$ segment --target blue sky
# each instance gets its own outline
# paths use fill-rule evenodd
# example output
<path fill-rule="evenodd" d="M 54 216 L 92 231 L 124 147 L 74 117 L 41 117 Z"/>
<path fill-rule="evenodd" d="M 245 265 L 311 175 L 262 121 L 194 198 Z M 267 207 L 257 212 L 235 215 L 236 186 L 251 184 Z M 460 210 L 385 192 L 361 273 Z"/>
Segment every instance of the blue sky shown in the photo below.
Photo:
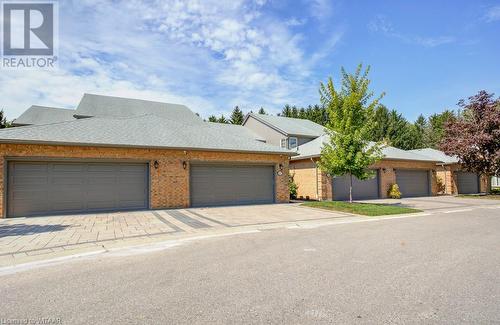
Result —
<path fill-rule="evenodd" d="M 455 107 L 459 99 L 470 96 L 482 88 L 500 95 L 500 1 L 377 1 L 305 0 L 287 1 L 267 0 L 132 1 L 77 0 L 60 2 L 60 65 L 57 71 L 0 71 L 0 107 L 4 108 L 9 118 L 16 117 L 32 104 L 47 105 L 71 108 L 75 106 L 84 92 L 184 103 L 205 117 L 211 114 L 227 113 L 237 104 L 246 111 L 263 107 L 273 114 L 279 112 L 284 104 L 305 105 L 318 103 L 318 84 L 331 76 L 337 81 L 341 65 L 351 72 L 359 62 L 371 65 L 372 88 L 376 93 L 387 92 L 382 103 L 401 112 L 412 121 L 421 113 L 425 115 Z"/>

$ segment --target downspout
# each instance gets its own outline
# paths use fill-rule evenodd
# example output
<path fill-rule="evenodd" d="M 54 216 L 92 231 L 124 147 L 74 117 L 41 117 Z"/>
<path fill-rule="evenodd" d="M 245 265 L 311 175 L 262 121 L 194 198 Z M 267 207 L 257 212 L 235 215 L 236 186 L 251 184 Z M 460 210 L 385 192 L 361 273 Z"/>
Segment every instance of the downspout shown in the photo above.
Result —
<path fill-rule="evenodd" d="M 316 200 L 319 201 L 319 194 L 318 177 L 318 167 L 316 163 L 313 158 L 310 158 L 310 159 L 315 166 L 315 175 L 316 191 Z"/>

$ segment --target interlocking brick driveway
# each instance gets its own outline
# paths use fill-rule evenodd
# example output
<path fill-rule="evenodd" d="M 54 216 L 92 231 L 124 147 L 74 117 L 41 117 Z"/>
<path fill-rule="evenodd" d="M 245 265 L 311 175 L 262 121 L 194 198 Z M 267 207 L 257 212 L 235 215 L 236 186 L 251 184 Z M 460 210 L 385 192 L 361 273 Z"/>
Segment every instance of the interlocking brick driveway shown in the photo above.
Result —
<path fill-rule="evenodd" d="M 10 256 L 15 258 L 59 252 L 84 248 L 101 247 L 103 243 L 112 244 L 121 240 L 137 239 L 141 241 L 150 238 L 174 236 L 213 232 L 222 229 L 280 223 L 327 219 L 347 216 L 344 214 L 313 210 L 290 204 L 267 205 L 190 209 L 141 211 L 59 216 L 54 216 L 6 219 L 0 220 L 0 257 Z"/>

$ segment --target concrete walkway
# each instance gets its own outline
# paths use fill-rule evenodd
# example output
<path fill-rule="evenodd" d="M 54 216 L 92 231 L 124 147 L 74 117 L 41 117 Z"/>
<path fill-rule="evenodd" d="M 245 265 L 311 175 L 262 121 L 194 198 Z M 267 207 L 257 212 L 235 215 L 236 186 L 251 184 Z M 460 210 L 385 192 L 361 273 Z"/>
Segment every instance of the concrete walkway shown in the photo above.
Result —
<path fill-rule="evenodd" d="M 360 202 L 372 203 L 387 204 L 408 207 L 422 210 L 427 212 L 454 209 L 475 208 L 485 206 L 491 206 L 500 205 L 500 200 L 490 199 L 456 197 L 454 196 L 436 196 L 434 197 L 404 198 L 399 200 L 391 199 L 385 199 L 361 201 Z"/>

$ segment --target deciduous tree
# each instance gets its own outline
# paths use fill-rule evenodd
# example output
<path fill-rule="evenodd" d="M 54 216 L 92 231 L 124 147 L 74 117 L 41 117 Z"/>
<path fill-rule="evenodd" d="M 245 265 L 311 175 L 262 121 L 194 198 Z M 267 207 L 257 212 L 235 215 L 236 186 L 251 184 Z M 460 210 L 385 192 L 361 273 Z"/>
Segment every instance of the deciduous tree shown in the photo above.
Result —
<path fill-rule="evenodd" d="M 371 143 L 367 140 L 370 130 L 370 122 L 374 109 L 379 105 L 379 101 L 383 94 L 372 101 L 373 93 L 369 89 L 370 80 L 368 79 L 369 67 L 364 69 L 360 63 L 354 74 L 349 74 L 342 68 L 342 80 L 339 90 L 335 86 L 331 77 L 326 84 L 320 83 L 320 94 L 321 102 L 329 114 L 329 121 L 326 128 L 331 140 L 324 145 L 321 154 L 319 165 L 323 171 L 333 176 L 349 175 L 350 181 L 349 199 L 352 203 L 352 181 L 354 176 L 362 180 L 374 177 L 374 173 L 367 168 L 382 158 L 380 143 Z"/>
<path fill-rule="evenodd" d="M 500 99 L 494 99 L 494 95 L 483 90 L 474 96 L 470 97 L 467 101 L 461 100 L 458 105 L 464 110 L 457 118 L 449 120 L 445 125 L 444 133 L 444 137 L 440 144 L 440 148 L 447 154 L 457 156 L 460 162 L 467 170 L 481 174 L 491 176 L 500 174 Z"/>

